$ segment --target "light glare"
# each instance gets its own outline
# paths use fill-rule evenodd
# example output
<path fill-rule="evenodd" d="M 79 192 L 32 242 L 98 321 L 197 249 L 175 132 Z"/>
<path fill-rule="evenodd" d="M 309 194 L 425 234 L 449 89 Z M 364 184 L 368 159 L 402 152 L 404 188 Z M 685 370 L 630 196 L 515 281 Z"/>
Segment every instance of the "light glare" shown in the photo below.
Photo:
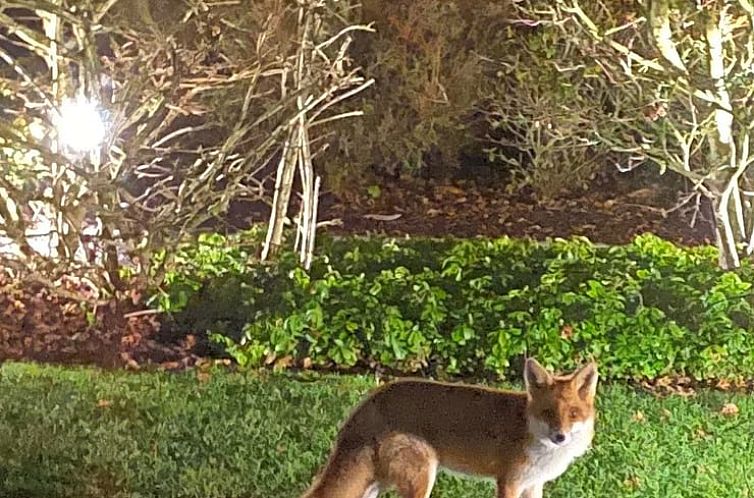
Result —
<path fill-rule="evenodd" d="M 96 104 L 82 97 L 64 100 L 60 108 L 60 114 L 56 124 L 61 145 L 76 152 L 88 152 L 96 150 L 104 141 L 106 129 L 102 115 Z"/>

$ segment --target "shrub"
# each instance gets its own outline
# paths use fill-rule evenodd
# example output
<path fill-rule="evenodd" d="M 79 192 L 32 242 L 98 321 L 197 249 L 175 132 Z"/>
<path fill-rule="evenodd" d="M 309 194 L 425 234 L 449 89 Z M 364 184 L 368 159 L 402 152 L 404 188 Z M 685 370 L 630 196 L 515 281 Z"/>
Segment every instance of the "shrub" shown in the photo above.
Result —
<path fill-rule="evenodd" d="M 688 375 L 698 380 L 754 374 L 754 294 L 754 268 L 750 263 L 734 273 L 717 269 L 714 248 L 682 249 L 648 234 L 623 247 L 597 246 L 582 238 L 541 243 L 507 238 L 464 240 L 325 239 L 310 273 L 296 267 L 294 257 L 283 258 L 279 266 L 250 266 L 224 263 L 219 267 L 195 266 L 208 249 L 206 239 L 184 256 L 195 263 L 175 269 L 160 301 L 163 307 L 181 312 L 175 314 L 182 327 L 205 330 L 215 335 L 240 364 L 254 366 L 269 364 L 346 368 L 355 366 L 386 367 L 403 371 L 480 377 L 509 375 L 525 354 L 534 355 L 550 366 L 567 370 L 590 356 L 599 360 L 604 375 L 614 378 L 654 378 L 666 375 Z M 232 258 L 231 250 L 214 240 L 214 250 Z"/>
<path fill-rule="evenodd" d="M 530 185 L 540 199 L 551 199 L 565 192 L 585 188 L 600 170 L 617 162 L 609 146 L 598 139 L 596 130 L 611 119 L 615 89 L 604 76 L 598 63 L 584 57 L 584 52 L 575 46 L 571 38 L 571 31 L 561 23 L 552 22 L 546 15 L 535 16 L 533 12 L 548 12 L 550 3 L 533 0 L 516 3 L 516 13 L 509 16 L 506 32 L 507 50 L 496 52 L 484 47 L 479 48 L 494 65 L 495 72 L 491 76 L 486 98 L 480 105 L 489 125 L 489 145 L 486 150 L 490 161 L 511 173 L 510 190 Z"/>
<path fill-rule="evenodd" d="M 444 177 L 464 167 L 463 174 L 474 176 L 480 163 L 508 176 L 511 190 L 530 185 L 541 199 L 552 198 L 565 191 L 585 187 L 605 164 L 616 162 L 608 147 L 596 140 L 595 127 L 610 118 L 616 94 L 595 61 L 585 61 L 583 53 L 572 46 L 572 32 L 560 24 L 532 18 L 531 12 L 548 11 L 548 2 L 474 2 L 425 0 L 388 2 L 367 0 L 358 11 L 358 22 L 374 22 L 376 34 L 358 37 L 353 57 L 377 83 L 352 104 L 367 111 L 363 119 L 346 123 L 336 136 L 327 163 L 329 184 L 340 192 L 353 189 L 354 183 L 371 181 L 369 171 L 397 175 L 402 171 Z"/>
<path fill-rule="evenodd" d="M 336 138 L 328 164 L 328 180 L 338 191 L 353 190 L 353 184 L 372 173 L 396 175 L 405 172 L 443 176 L 453 172 L 458 167 L 461 154 L 467 148 L 480 150 L 476 134 L 471 128 L 474 122 L 472 118 L 485 84 L 484 68 L 478 52 L 499 47 L 504 39 L 500 25 L 510 11 L 508 3 L 497 1 L 479 3 L 458 1 L 416 0 L 383 1 L 379 0 L 365 0 L 359 12 L 359 22 L 374 23 L 377 33 L 357 38 L 353 56 L 368 76 L 376 79 L 376 85 L 353 102 L 355 108 L 367 110 L 364 119 L 346 123 Z"/>

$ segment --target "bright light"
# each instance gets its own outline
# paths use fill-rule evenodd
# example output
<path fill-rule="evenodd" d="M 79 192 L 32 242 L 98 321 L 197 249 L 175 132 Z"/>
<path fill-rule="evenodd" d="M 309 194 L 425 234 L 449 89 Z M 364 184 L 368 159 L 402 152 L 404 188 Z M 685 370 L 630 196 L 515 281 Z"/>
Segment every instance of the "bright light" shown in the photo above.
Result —
<path fill-rule="evenodd" d="M 35 140 L 40 141 L 44 139 L 46 135 L 46 131 L 44 126 L 41 122 L 37 121 L 31 121 L 28 126 L 28 130 L 30 134 Z"/>
<path fill-rule="evenodd" d="M 63 102 L 60 108 L 60 114 L 55 121 L 60 141 L 62 146 L 75 152 L 83 153 L 96 150 L 104 141 L 106 132 L 106 125 L 101 112 L 96 104 L 82 97 L 78 97 L 74 99 L 68 99 Z"/>

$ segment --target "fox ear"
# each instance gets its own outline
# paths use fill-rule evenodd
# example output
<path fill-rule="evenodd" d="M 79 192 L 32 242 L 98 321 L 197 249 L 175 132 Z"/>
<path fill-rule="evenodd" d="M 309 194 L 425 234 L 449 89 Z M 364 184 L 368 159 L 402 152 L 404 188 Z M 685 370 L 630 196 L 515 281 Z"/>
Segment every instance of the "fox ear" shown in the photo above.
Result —
<path fill-rule="evenodd" d="M 548 371 L 543 367 L 533 358 L 528 358 L 525 363 L 524 376 L 527 391 L 531 392 L 532 390 L 550 385 L 552 382 L 552 377 Z"/>
<path fill-rule="evenodd" d="M 594 397 L 596 394 L 596 390 L 598 379 L 597 363 L 591 362 L 575 372 L 572 380 L 580 396 L 584 399 Z"/>

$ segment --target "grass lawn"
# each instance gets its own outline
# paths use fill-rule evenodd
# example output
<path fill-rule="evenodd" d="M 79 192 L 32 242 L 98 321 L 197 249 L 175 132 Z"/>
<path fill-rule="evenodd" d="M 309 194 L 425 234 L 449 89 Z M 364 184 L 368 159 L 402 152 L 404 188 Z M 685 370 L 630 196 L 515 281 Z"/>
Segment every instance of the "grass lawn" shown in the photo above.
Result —
<path fill-rule="evenodd" d="M 46 367 L 24 364 L 5 364 L 0 371 L 0 498 L 108 497 L 294 498 L 304 489 L 314 471 L 323 461 L 338 422 L 374 382 L 366 377 L 331 376 L 305 379 L 291 376 L 217 373 L 153 374 L 105 373 L 95 370 Z M 620 386 L 603 386 L 600 390 L 600 417 L 594 449 L 544 492 L 547 497 L 737 498 L 754 496 L 754 398 L 741 394 L 705 392 L 691 399 L 672 397 L 661 399 Z M 493 498 L 490 484 L 441 475 L 432 497 L 437 498 Z M 735 403 L 739 414 L 728 417 L 720 412 L 725 403 Z"/>

